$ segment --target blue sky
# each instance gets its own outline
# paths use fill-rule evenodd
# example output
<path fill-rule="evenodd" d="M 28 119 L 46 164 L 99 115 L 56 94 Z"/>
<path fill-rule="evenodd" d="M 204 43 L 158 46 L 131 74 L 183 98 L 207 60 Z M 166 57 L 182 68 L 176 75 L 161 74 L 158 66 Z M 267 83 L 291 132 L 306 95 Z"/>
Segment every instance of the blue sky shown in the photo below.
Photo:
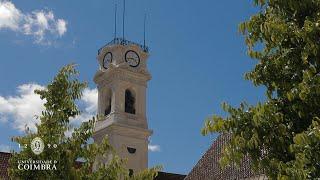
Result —
<path fill-rule="evenodd" d="M 251 70 L 256 62 L 246 55 L 246 49 L 243 38 L 239 33 L 237 28 L 239 23 L 246 20 L 257 11 L 253 6 L 251 1 L 242 1 L 230 0 L 220 1 L 204 0 L 200 1 L 192 0 L 127 0 L 126 23 L 126 39 L 141 43 L 143 42 L 143 14 L 148 13 L 147 28 L 147 44 L 151 50 L 148 67 L 153 77 L 148 86 L 147 113 L 150 128 L 155 132 L 151 138 L 151 144 L 161 149 L 149 152 L 149 166 L 161 164 L 165 171 L 187 174 L 210 146 L 216 135 L 203 137 L 200 132 L 205 119 L 214 114 L 225 115 L 220 106 L 223 101 L 236 106 L 243 101 L 253 104 L 263 100 L 263 89 L 255 87 L 243 78 L 245 72 Z M 121 35 L 121 16 L 122 0 L 106 0 L 84 1 L 73 0 L 63 1 L 34 0 L 22 1 L 6 1 L 0 0 L 0 84 L 0 148 L 5 149 L 12 146 L 10 142 L 10 137 L 22 133 L 18 125 L 29 119 L 33 108 L 37 113 L 41 105 L 30 92 L 35 88 L 40 88 L 48 83 L 62 66 L 71 63 L 77 63 L 80 74 L 80 79 L 90 83 L 83 101 L 86 105 L 86 114 L 81 118 L 86 118 L 95 108 L 94 101 L 95 85 L 92 80 L 98 66 L 96 58 L 97 50 L 112 39 L 114 34 L 114 4 L 118 3 L 118 34 Z M 7 16 L 3 11 L 9 9 L 12 16 Z M 41 18 L 45 18 L 47 24 L 41 24 Z M 26 107 L 28 103 L 33 105 Z"/>

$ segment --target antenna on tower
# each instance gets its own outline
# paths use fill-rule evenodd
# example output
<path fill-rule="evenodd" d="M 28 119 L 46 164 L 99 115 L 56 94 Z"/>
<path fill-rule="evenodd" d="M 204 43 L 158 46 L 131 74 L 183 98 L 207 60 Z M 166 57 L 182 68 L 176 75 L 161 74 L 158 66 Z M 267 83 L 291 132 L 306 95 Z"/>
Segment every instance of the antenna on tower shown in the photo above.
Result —
<path fill-rule="evenodd" d="M 144 38 L 143 36 L 144 40 L 144 49 L 146 46 L 146 20 L 147 16 L 145 12 L 144 17 L 144 30 L 143 34 Z"/>
<path fill-rule="evenodd" d="M 117 4 L 115 4 L 115 10 L 114 23 L 115 23 L 114 26 L 114 37 L 116 40 L 117 36 Z"/>
<path fill-rule="evenodd" d="M 126 3 L 125 5 L 125 0 L 123 0 L 123 41 L 125 38 L 125 9 Z"/>

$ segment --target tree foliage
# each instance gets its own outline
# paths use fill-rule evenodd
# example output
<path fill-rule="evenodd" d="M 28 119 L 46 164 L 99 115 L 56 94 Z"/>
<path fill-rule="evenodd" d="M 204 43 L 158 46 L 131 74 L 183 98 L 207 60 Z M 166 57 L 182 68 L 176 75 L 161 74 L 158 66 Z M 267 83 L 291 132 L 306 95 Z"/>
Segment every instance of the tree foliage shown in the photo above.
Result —
<path fill-rule="evenodd" d="M 48 85 L 46 89 L 34 91 L 41 96 L 40 97 L 46 101 L 44 105 L 45 109 L 39 117 L 41 123 L 37 125 L 37 132 L 27 131 L 25 136 L 15 137 L 12 140 L 22 145 L 26 144 L 29 145 L 33 138 L 40 137 L 46 146 L 42 154 L 36 155 L 32 152 L 30 147 L 24 148 L 19 152 L 14 152 L 10 162 L 9 176 L 13 179 L 103 179 L 109 180 L 120 179 L 141 179 L 152 180 L 157 174 L 158 168 L 152 168 L 134 176 L 130 177 L 125 166 L 125 160 L 120 159 L 109 144 L 106 138 L 99 144 L 95 143 L 90 143 L 90 139 L 93 135 L 94 127 L 97 118 L 93 117 L 90 121 L 84 122 L 77 128 L 75 128 L 71 136 L 66 136 L 66 132 L 74 128 L 70 124 L 70 120 L 81 114 L 77 106 L 76 101 L 82 97 L 82 92 L 87 83 L 79 82 L 76 77 L 78 74 L 73 65 L 67 65 L 61 69 L 54 79 L 52 83 Z M 57 160 L 56 170 L 21 170 L 17 168 L 20 160 Z M 112 154 L 110 163 L 106 164 L 95 160 L 103 158 L 109 158 Z M 57 144 L 56 148 L 48 147 L 47 144 Z M 82 162 L 79 168 L 77 162 L 80 158 Z M 95 171 L 92 171 L 93 167 L 97 167 Z"/>
<path fill-rule="evenodd" d="M 212 132 L 225 132 L 233 134 L 231 142 L 226 148 L 221 163 L 225 165 L 233 161 L 237 162 L 247 154 L 252 158 L 254 169 L 263 169 L 270 179 L 309 179 L 320 178 L 320 0 L 254 0 L 255 5 L 261 10 L 247 21 L 239 25 L 239 29 L 245 36 L 245 41 L 248 47 L 248 53 L 250 57 L 257 60 L 257 64 L 252 71 L 246 73 L 245 78 L 253 82 L 254 86 L 264 86 L 266 90 L 267 101 L 253 106 L 242 103 L 237 109 L 224 103 L 223 108 L 229 114 L 226 118 L 215 116 L 207 121 L 201 133 L 206 134 Z"/>

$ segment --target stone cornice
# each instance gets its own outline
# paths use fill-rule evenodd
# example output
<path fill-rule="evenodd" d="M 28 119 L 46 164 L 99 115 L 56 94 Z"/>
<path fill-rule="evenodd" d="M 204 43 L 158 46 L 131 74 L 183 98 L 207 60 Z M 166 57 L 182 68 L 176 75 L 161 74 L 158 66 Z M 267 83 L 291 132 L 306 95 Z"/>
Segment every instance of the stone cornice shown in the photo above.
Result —
<path fill-rule="evenodd" d="M 112 123 L 112 124 L 104 128 L 95 131 L 95 137 L 99 137 L 103 136 L 107 134 L 117 134 L 122 136 L 133 137 L 142 139 L 146 139 L 153 134 L 153 132 L 152 130 L 136 127 L 129 126 L 121 124 L 116 123 Z"/>
<path fill-rule="evenodd" d="M 99 85 L 97 86 L 102 86 L 111 82 L 114 80 L 120 80 L 130 82 L 144 86 L 147 86 L 147 80 L 148 82 L 151 78 L 151 76 L 148 71 L 143 73 L 136 71 L 134 71 L 130 70 L 130 66 L 129 68 L 119 67 L 112 68 L 114 67 L 104 70 L 98 70 L 94 77 L 94 82 Z"/>
<path fill-rule="evenodd" d="M 129 126 L 141 128 L 148 129 L 148 125 L 146 117 L 141 116 L 127 113 L 121 112 L 112 112 L 107 116 L 106 116 L 100 120 L 96 123 L 95 131 L 99 131 L 99 130 L 111 125 L 113 123 L 123 124 Z"/>

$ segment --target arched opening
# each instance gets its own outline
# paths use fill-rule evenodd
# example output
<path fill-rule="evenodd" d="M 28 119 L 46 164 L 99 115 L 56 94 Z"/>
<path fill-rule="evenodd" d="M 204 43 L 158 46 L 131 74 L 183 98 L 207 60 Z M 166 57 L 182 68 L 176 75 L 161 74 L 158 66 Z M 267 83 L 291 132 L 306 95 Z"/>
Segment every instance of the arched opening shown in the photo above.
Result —
<path fill-rule="evenodd" d="M 127 89 L 125 92 L 125 112 L 132 114 L 135 114 L 136 110 L 135 109 L 135 99 L 134 95 L 131 91 Z"/>
<path fill-rule="evenodd" d="M 101 104 L 100 103 L 101 108 L 100 111 L 101 115 L 102 115 L 106 116 L 110 114 L 112 109 L 112 90 L 109 88 L 104 88 L 101 92 L 100 102 Z"/>
<path fill-rule="evenodd" d="M 106 116 L 110 114 L 111 110 L 111 97 L 108 98 L 110 99 L 106 101 L 108 101 L 107 104 L 106 108 L 104 112 L 105 117 Z"/>

